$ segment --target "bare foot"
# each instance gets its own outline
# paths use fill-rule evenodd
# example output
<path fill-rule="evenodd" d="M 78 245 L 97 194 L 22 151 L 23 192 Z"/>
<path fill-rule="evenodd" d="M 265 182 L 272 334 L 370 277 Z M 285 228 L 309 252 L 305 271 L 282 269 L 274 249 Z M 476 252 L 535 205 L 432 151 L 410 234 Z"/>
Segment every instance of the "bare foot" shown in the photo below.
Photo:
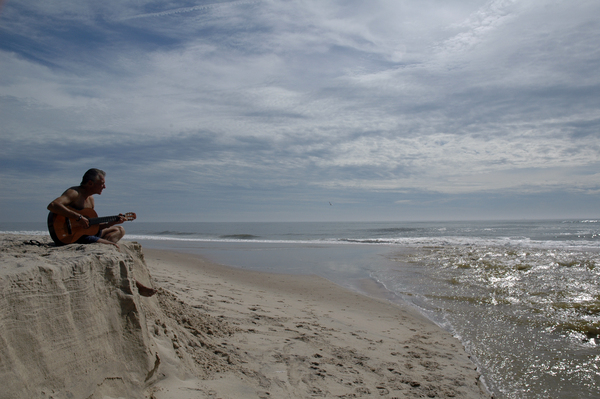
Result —
<path fill-rule="evenodd" d="M 150 297 L 154 295 L 157 291 L 158 290 L 142 285 L 141 283 L 136 280 L 136 286 L 140 295 L 146 297 Z"/>

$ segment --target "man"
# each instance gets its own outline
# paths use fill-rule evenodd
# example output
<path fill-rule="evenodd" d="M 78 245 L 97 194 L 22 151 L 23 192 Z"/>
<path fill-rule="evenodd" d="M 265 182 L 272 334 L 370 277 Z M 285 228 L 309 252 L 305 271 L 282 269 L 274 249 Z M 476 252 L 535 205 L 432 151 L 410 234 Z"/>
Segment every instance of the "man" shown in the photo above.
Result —
<path fill-rule="evenodd" d="M 100 195 L 105 188 L 105 172 L 98 169 L 89 169 L 84 175 L 80 185 L 69 188 L 64 193 L 49 204 L 47 208 L 49 211 L 54 213 L 76 221 L 83 228 L 89 228 L 89 220 L 76 211 L 88 208 L 94 209 L 94 194 Z M 81 243 L 99 243 L 113 245 L 119 249 L 118 241 L 126 234 L 123 226 L 117 226 L 126 220 L 121 214 L 118 220 L 113 222 L 100 224 L 100 231 L 94 236 L 83 236 L 76 242 Z M 155 295 L 156 290 L 147 287 L 136 281 L 136 285 L 141 296 L 149 296 Z"/>
<path fill-rule="evenodd" d="M 63 194 L 48 205 L 47 209 L 55 214 L 63 216 L 76 221 L 81 228 L 89 228 L 89 220 L 84 216 L 76 212 L 85 208 L 94 209 L 94 194 L 100 195 L 105 187 L 105 172 L 98 169 L 89 169 L 83 176 L 81 184 L 67 189 Z M 99 243 L 113 245 L 119 248 L 117 242 L 125 235 L 125 231 L 123 227 L 117 225 L 122 223 L 126 220 L 121 216 L 118 221 L 100 224 L 100 230 L 96 236 L 84 236 L 79 239 L 77 243 Z"/>

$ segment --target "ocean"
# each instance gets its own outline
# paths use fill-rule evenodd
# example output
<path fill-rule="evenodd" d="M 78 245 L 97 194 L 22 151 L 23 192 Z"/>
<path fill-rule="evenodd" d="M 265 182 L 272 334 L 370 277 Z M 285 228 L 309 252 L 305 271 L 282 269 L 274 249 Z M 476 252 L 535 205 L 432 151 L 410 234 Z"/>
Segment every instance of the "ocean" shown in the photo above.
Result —
<path fill-rule="evenodd" d="M 139 242 L 145 247 L 201 254 L 214 262 L 242 268 L 280 273 L 317 274 L 350 289 L 361 291 L 361 281 L 366 278 L 374 280 L 387 290 L 389 300 L 411 304 L 433 321 L 459 338 L 482 374 L 487 387 L 496 398 L 600 398 L 600 220 L 546 220 L 542 221 L 415 222 L 275 223 L 171 223 L 127 222 L 125 239 Z M 35 234 L 47 234 L 43 224 L 0 223 L 0 232 Z"/>

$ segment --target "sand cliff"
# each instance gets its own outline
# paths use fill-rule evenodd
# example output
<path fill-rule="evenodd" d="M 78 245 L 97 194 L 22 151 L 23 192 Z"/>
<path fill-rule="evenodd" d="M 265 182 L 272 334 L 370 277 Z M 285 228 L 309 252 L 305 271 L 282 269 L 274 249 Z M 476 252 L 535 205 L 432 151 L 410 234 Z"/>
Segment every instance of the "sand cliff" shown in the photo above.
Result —
<path fill-rule="evenodd" d="M 138 278 L 148 280 L 148 273 L 138 244 L 122 244 L 120 253 L 113 247 L 96 245 L 92 246 L 72 245 L 59 248 L 49 245 L 47 240 L 31 241 L 18 236 L 4 236 L 0 252 L 0 379 L 2 387 L 1 397 L 19 398 L 46 397 L 84 398 L 108 395 L 139 397 L 140 388 L 149 380 L 157 358 L 157 348 L 150 336 L 133 278 L 135 269 Z"/>
<path fill-rule="evenodd" d="M 0 235 L 0 399 L 40 398 L 44 399 L 155 398 L 154 392 L 162 390 L 160 382 L 194 380 L 208 378 L 215 373 L 232 370 L 231 354 L 214 340 L 236 331 L 227 322 L 219 320 L 184 303 L 171 293 L 159 288 L 157 294 L 150 298 L 140 296 L 134 281 L 153 286 L 140 244 L 132 242 L 121 242 L 120 250 L 108 245 L 70 245 L 56 248 L 47 237 Z"/>

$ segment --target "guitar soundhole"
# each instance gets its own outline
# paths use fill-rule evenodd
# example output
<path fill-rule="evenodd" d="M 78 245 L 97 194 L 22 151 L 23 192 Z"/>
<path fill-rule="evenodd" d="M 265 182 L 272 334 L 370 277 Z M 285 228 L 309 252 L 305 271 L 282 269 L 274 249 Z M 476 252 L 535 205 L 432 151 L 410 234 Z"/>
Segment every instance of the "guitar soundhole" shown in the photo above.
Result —
<path fill-rule="evenodd" d="M 66 220 L 66 224 L 67 230 L 69 235 L 73 234 L 72 233 L 71 223 L 69 219 Z"/>

